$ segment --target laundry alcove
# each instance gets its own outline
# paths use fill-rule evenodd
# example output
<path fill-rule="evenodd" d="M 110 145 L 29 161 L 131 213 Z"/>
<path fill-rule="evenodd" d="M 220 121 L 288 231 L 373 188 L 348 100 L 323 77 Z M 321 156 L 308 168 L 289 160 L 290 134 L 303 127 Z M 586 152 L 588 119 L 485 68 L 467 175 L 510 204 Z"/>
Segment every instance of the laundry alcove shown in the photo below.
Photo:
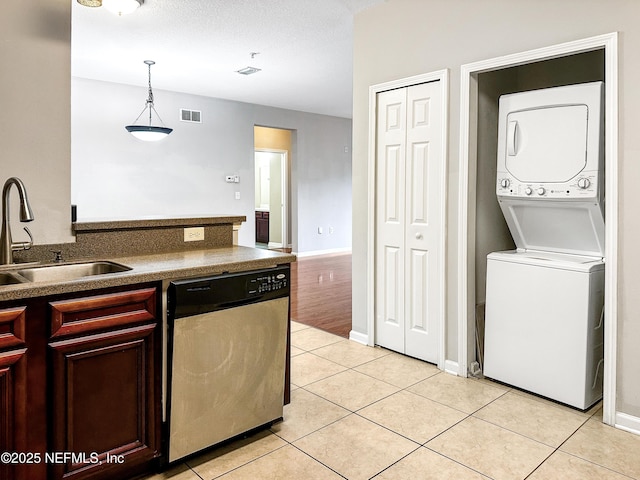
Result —
<path fill-rule="evenodd" d="M 487 254 L 494 251 L 513 249 L 515 245 L 498 204 L 495 191 L 498 119 L 498 100 L 501 95 L 529 90 L 596 81 L 605 81 L 604 68 L 604 49 L 587 52 L 478 74 L 478 125 L 476 195 L 476 211 L 475 250 L 476 254 L 475 275 L 475 286 L 476 304 L 481 305 L 485 299 L 486 259 Z"/>
<path fill-rule="evenodd" d="M 603 396 L 603 423 L 624 428 L 635 428 L 635 419 L 616 410 L 617 376 L 619 361 L 617 356 L 618 314 L 618 280 L 619 264 L 617 247 L 619 242 L 619 165 L 619 118 L 618 109 L 619 87 L 618 83 L 619 73 L 618 34 L 615 32 L 461 65 L 461 105 L 459 175 L 459 197 L 460 211 L 457 253 L 461 261 L 459 270 L 458 295 L 460 300 L 458 312 L 458 374 L 465 376 L 473 370 L 475 358 L 475 338 L 476 272 L 476 174 L 483 165 L 482 161 L 478 161 L 478 139 L 480 132 L 478 125 L 487 114 L 486 109 L 480 113 L 479 75 L 542 62 L 550 59 L 562 61 L 586 53 L 601 51 L 604 57 L 605 125 L 604 145 L 606 174 L 605 185 L 607 200 L 605 206 L 605 255 L 607 263 L 605 274 L 605 302 L 604 315 L 606 319 L 604 336 L 605 348 Z M 570 75 L 555 77 L 551 75 L 543 86 L 556 86 L 562 78 L 569 79 L 576 78 Z M 597 80 L 601 77 L 586 77 L 590 80 Z"/>

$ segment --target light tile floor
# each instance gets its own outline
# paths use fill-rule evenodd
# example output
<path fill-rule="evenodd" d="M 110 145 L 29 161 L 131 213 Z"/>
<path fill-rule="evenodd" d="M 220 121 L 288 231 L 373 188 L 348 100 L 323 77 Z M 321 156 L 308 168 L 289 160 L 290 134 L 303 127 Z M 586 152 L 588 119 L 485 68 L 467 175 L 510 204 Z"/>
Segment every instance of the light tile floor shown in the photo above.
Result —
<path fill-rule="evenodd" d="M 538 480 L 640 479 L 640 437 L 602 424 L 599 405 L 584 413 L 486 380 L 466 379 L 440 372 L 435 366 L 379 348 L 367 347 L 295 322 L 292 329 L 292 401 L 284 410 L 284 420 L 253 436 L 214 450 L 145 480 L 278 479 L 346 479 L 407 480 L 525 479 Z"/>

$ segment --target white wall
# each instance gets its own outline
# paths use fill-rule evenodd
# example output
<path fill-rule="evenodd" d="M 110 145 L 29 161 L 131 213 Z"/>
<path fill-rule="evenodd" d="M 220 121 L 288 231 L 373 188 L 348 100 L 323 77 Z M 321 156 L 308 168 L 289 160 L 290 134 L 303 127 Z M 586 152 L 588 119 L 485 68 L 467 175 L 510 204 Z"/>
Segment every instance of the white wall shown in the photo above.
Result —
<path fill-rule="evenodd" d="M 618 346 L 619 350 L 617 410 L 640 418 L 640 357 L 636 354 L 640 341 L 640 299 L 637 294 L 640 289 L 640 252 L 636 247 L 640 232 L 639 199 L 634 186 L 640 182 L 640 152 L 635 137 L 640 125 L 640 94 L 636 87 L 640 72 L 640 57 L 636 54 L 640 48 L 640 2 L 624 0 L 521 0 L 491 0 L 480 2 L 476 0 L 389 0 L 356 14 L 354 35 L 353 232 L 353 328 L 355 332 L 367 333 L 366 304 L 366 278 L 374 273 L 367 271 L 367 205 L 368 89 L 370 85 L 446 68 L 450 69 L 448 202 L 447 309 L 447 358 L 457 361 L 457 272 L 459 267 L 457 258 L 459 121 L 460 95 L 460 65 L 616 31 L 620 32 L 620 128 L 619 149 L 620 199 L 619 264 Z"/>
<path fill-rule="evenodd" d="M 0 18 L 0 57 L 2 61 L 0 73 L 0 188 L 7 178 L 16 176 L 24 180 L 35 219 L 27 226 L 32 231 L 36 245 L 72 241 L 70 203 L 70 145 L 69 141 L 70 121 L 70 2 L 48 0 L 43 2 L 3 2 Z M 11 222 L 14 241 L 28 240 L 17 215 L 18 195 L 12 186 L 11 201 L 12 208 Z"/>
<path fill-rule="evenodd" d="M 175 130 L 165 140 L 148 143 L 135 139 L 123 128 L 137 117 L 147 96 L 145 88 L 77 78 L 72 78 L 72 185 L 72 203 L 77 204 L 78 220 L 184 216 L 189 215 L 234 214 L 246 215 L 247 221 L 240 230 L 239 244 L 253 246 L 255 242 L 254 124 L 295 130 L 291 163 L 292 187 L 293 251 L 302 252 L 351 247 L 351 154 L 343 152 L 346 146 L 351 152 L 351 120 L 342 118 L 325 116 L 154 89 L 155 106 L 165 124 Z M 202 110 L 202 124 L 186 123 L 179 120 L 179 108 Z M 334 235 L 318 235 L 316 224 L 335 226 Z M 225 175 L 240 175 L 240 183 L 225 183 Z M 240 192 L 240 200 L 235 200 L 235 192 Z"/>

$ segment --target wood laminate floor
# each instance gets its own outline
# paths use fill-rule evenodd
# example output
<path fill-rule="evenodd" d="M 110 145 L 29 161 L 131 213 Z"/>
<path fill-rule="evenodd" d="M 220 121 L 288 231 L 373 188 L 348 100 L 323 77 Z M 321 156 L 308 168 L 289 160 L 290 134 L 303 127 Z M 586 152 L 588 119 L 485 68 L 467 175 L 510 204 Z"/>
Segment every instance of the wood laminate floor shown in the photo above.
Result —
<path fill-rule="evenodd" d="M 351 253 L 298 258 L 291 266 L 291 316 L 292 320 L 347 338 L 351 329 L 352 319 L 352 286 Z"/>

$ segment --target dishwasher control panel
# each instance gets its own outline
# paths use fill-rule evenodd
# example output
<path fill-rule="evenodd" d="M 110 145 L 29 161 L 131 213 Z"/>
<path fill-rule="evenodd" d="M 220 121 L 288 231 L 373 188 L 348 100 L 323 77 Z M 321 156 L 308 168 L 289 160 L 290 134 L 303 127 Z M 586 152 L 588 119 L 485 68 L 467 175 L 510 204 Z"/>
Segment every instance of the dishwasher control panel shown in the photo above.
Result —
<path fill-rule="evenodd" d="M 247 293 L 250 295 L 262 294 L 268 292 L 272 292 L 285 289 L 289 286 L 289 278 L 286 272 L 264 272 L 264 273 L 254 278 L 250 278 L 247 282 Z"/>
<path fill-rule="evenodd" d="M 169 318 L 181 318 L 192 315 L 235 307 L 242 304 L 259 302 L 289 296 L 290 292 L 290 267 L 288 265 L 245 272 L 229 273 L 208 277 L 171 281 L 167 293 L 167 305 Z"/>

